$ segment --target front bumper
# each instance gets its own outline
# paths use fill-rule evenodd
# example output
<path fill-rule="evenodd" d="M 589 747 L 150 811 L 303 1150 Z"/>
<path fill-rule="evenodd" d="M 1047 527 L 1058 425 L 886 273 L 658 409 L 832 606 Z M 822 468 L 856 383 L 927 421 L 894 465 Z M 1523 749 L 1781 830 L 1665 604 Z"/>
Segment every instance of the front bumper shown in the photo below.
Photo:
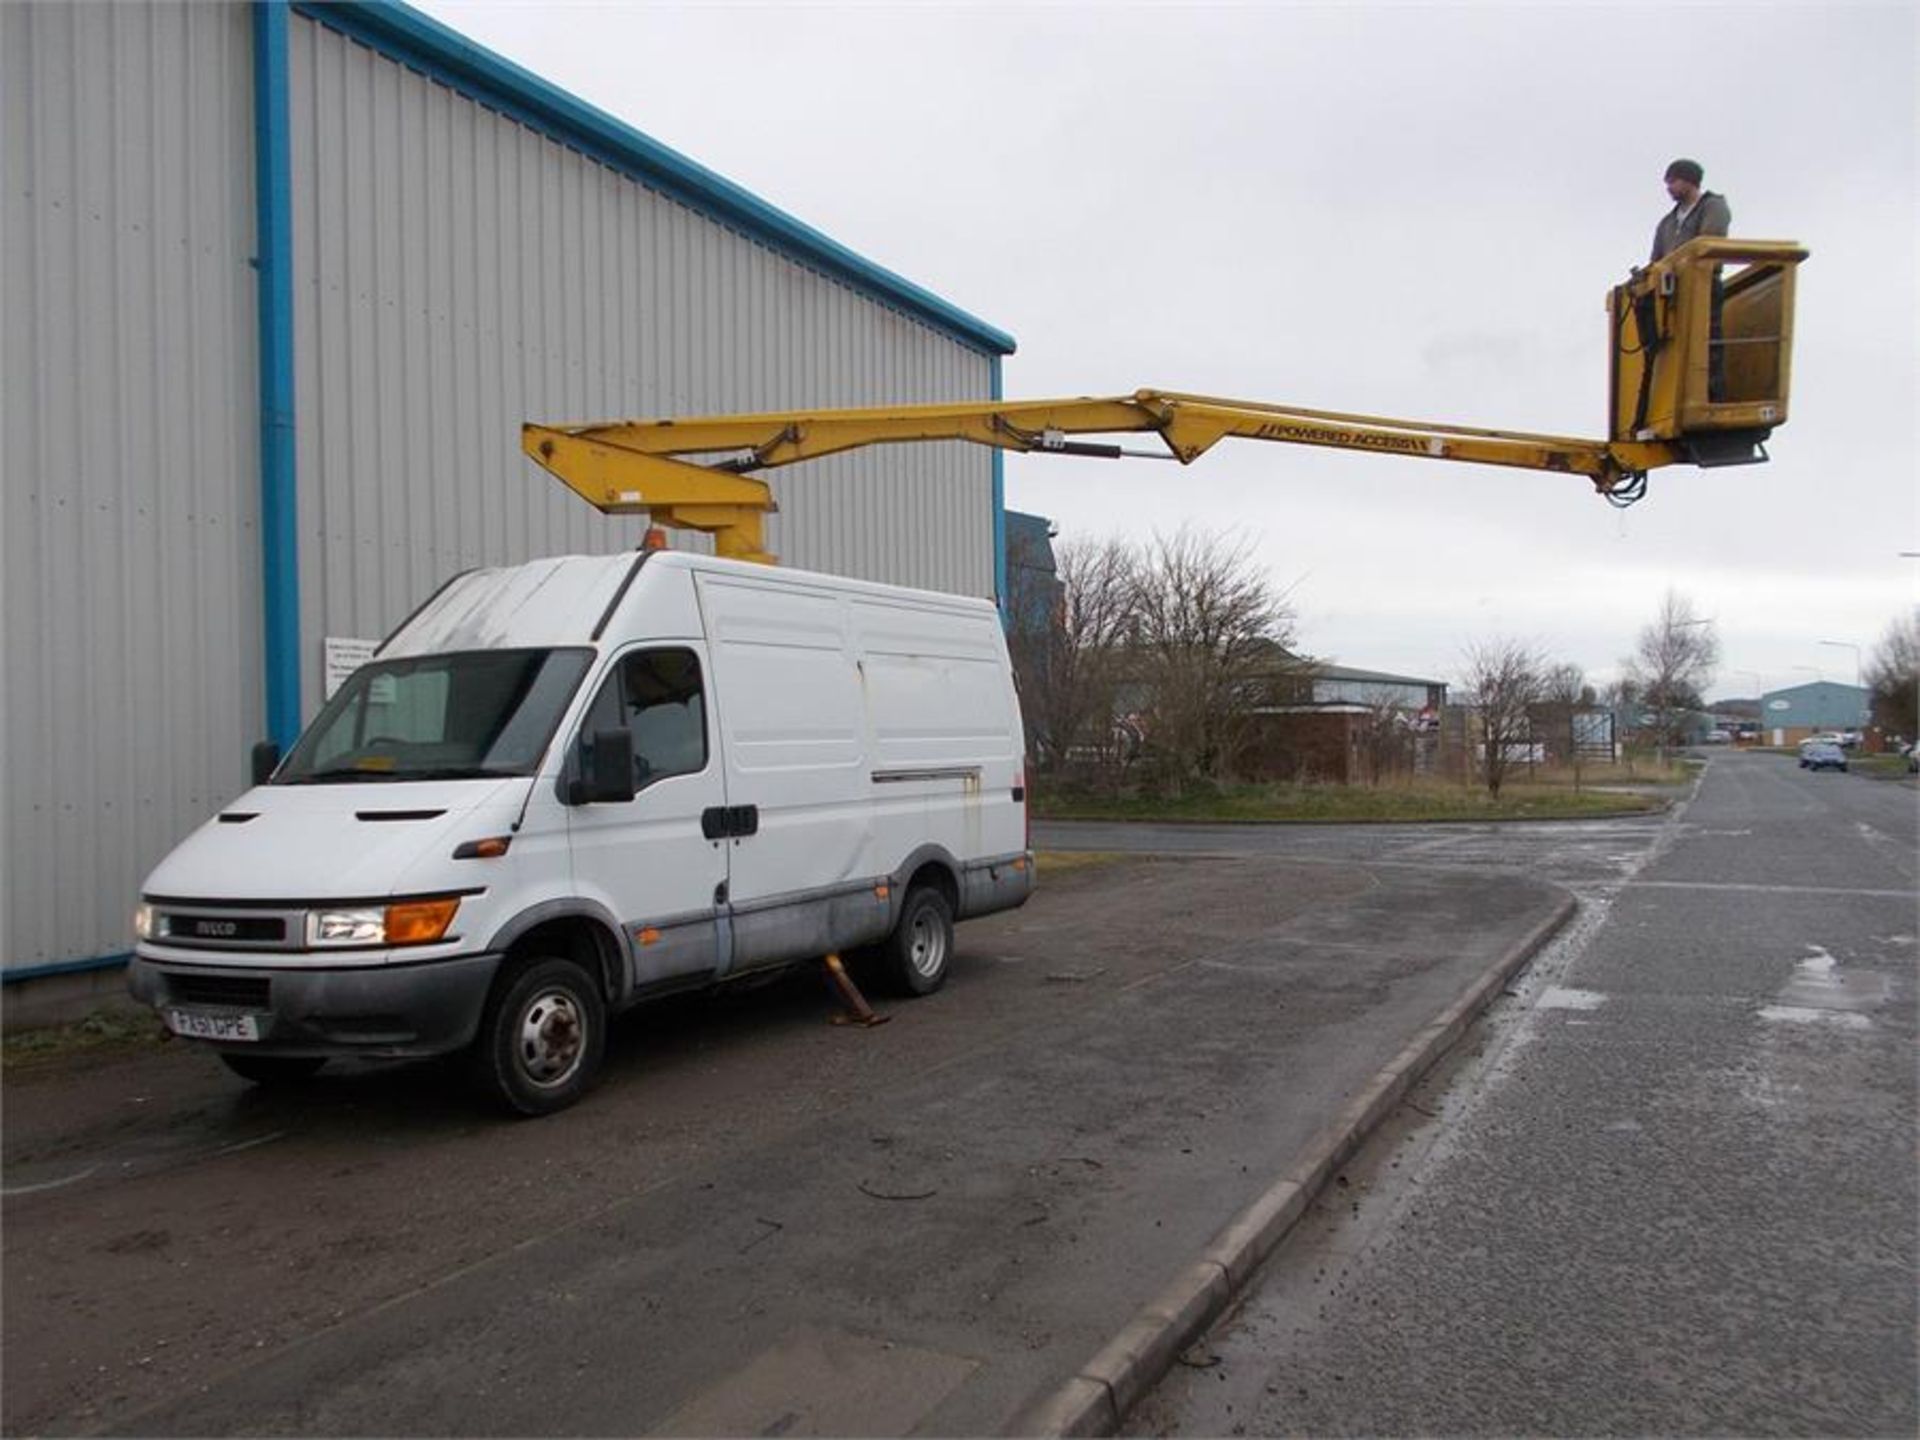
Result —
<path fill-rule="evenodd" d="M 376 1058 L 414 1058 L 446 1054 L 463 1048 L 474 1039 L 500 955 L 478 954 L 411 964 L 314 969 L 222 964 L 184 964 L 136 956 L 129 965 L 128 986 L 134 998 L 162 1012 L 171 1009 L 210 1015 L 253 1014 L 261 1034 L 258 1042 L 214 1042 L 221 1047 L 262 1055 L 307 1057 L 358 1055 Z"/>

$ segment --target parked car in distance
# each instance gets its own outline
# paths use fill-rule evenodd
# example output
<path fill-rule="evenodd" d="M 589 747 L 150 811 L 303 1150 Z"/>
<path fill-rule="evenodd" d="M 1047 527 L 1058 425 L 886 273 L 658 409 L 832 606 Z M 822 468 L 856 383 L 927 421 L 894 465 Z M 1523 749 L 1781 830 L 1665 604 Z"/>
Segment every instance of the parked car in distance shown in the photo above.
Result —
<path fill-rule="evenodd" d="M 1906 769 L 1908 773 L 1920 773 L 1920 741 L 1905 747 Z"/>
<path fill-rule="evenodd" d="M 1835 743 L 1839 744 L 1843 749 L 1852 750 L 1860 746 L 1863 741 L 1863 736 L 1860 731 L 1851 730 L 1838 733 L 1835 739 Z"/>
<path fill-rule="evenodd" d="M 1730 744 L 1733 737 L 1727 730 L 1717 728 L 1707 732 L 1704 738 L 1704 743 L 1711 745 L 1723 745 Z"/>
<path fill-rule="evenodd" d="M 1837 745 L 1825 742 L 1812 742 L 1800 748 L 1799 763 L 1801 768 L 1817 771 L 1830 768 L 1845 772 L 1849 769 L 1846 753 Z"/>

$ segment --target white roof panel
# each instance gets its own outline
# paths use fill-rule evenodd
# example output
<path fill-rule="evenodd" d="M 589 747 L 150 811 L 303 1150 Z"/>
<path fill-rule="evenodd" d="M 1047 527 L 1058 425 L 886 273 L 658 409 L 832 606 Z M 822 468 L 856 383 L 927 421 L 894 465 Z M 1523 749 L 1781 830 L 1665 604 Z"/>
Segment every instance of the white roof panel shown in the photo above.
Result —
<path fill-rule="evenodd" d="M 639 558 L 629 552 L 603 556 L 564 556 L 537 560 L 516 566 L 476 569 L 457 576 L 421 608 L 380 650 L 380 657 L 486 649 L 529 648 L 590 643 L 592 631 Z"/>

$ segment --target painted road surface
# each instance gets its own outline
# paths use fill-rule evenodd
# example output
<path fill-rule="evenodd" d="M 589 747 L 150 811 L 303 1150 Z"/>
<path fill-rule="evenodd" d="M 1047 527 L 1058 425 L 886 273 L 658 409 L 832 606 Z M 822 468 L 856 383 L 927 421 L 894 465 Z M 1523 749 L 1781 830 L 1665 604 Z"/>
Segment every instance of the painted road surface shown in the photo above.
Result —
<path fill-rule="evenodd" d="M 8 1433 L 615 1434 L 990 1433 L 1093 1355 L 1422 1027 L 1565 900 L 1554 886 L 1490 869 L 1384 867 L 1345 859 L 1180 856 L 1093 867 L 1048 881 L 1026 910 L 961 927 L 952 982 L 873 1031 L 833 1027 L 814 977 L 730 999 L 672 1001 L 618 1026 L 604 1083 L 579 1107 L 538 1122 L 506 1122 L 473 1105 L 451 1072 L 363 1067 L 279 1095 L 251 1090 L 184 1044 L 112 1063 L 8 1076 L 4 1141 L 4 1428 Z"/>
<path fill-rule="evenodd" d="M 1486 862 L 1569 877 L 1586 902 L 1582 921 L 1548 952 L 1445 1084 L 1436 1078 L 1353 1165 L 1337 1190 L 1279 1254 L 1242 1304 L 1128 1420 L 1130 1434 L 1914 1434 L 1916 1429 L 1916 918 L 1916 792 L 1911 783 L 1801 772 L 1785 757 L 1735 754 L 1714 758 L 1696 796 L 1644 858 L 1608 868 L 1605 843 L 1562 831 L 1531 857 L 1513 836 L 1462 838 L 1328 835 L 1318 848 L 1379 858 L 1482 851 Z"/>

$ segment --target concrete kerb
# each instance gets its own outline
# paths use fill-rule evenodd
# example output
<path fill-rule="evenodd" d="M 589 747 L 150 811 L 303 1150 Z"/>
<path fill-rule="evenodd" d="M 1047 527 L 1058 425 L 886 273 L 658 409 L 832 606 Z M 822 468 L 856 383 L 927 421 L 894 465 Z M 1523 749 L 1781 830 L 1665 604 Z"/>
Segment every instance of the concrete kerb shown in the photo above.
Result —
<path fill-rule="evenodd" d="M 1410 1089 L 1459 1039 L 1510 979 L 1530 961 L 1576 911 L 1577 901 L 1564 892 L 1552 912 L 1475 979 L 1462 995 L 1430 1022 L 1321 1130 L 1288 1170 L 1220 1231 L 1201 1256 L 1140 1311 L 1067 1382 L 1020 1411 L 1003 1433 L 1024 1436 L 1097 1436 L 1114 1434 L 1132 1407 L 1190 1345 L 1200 1338 L 1262 1265 L 1321 1190 Z"/>
<path fill-rule="evenodd" d="M 1270 818 L 1165 816 L 1145 817 L 1048 813 L 1033 816 L 1037 824 L 1095 824 L 1127 826 L 1282 828 L 1291 827 L 1400 827 L 1446 825 L 1554 826 L 1606 820 L 1643 818 L 1667 814 L 1680 800 L 1678 796 L 1647 796 L 1655 803 L 1645 808 L 1627 808 L 1576 814 L 1541 816 L 1489 816 L 1459 815 L 1418 818 L 1390 817 L 1308 817 Z"/>

